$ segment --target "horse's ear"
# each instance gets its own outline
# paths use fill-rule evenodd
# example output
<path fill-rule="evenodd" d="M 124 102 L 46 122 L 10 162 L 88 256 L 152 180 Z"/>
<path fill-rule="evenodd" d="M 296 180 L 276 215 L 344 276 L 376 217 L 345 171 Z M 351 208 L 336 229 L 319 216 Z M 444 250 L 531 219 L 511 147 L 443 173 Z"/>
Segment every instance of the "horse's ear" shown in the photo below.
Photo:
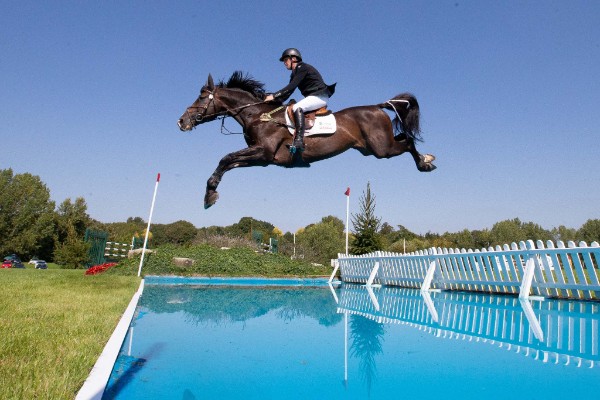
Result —
<path fill-rule="evenodd" d="M 210 73 L 209 73 L 206 85 L 209 90 L 214 90 L 214 82 L 212 77 Z"/>

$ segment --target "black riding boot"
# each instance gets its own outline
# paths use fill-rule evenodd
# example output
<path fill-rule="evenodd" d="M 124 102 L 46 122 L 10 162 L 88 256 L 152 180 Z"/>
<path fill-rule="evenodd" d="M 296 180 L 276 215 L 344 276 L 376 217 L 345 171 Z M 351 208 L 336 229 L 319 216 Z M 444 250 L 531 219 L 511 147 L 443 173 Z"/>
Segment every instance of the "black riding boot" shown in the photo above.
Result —
<path fill-rule="evenodd" d="M 295 112 L 294 110 L 295 124 L 296 132 L 294 138 L 293 144 L 290 150 L 293 153 L 297 151 L 302 153 L 304 150 L 304 141 L 303 141 L 305 130 L 305 120 L 304 113 L 302 109 L 298 108 Z"/>

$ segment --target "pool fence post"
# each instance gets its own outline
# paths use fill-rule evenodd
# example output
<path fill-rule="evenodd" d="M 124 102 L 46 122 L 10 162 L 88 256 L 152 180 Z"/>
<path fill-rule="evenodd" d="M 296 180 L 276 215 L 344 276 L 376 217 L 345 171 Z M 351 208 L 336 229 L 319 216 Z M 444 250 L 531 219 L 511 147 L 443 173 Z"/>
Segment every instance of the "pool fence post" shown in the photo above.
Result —
<path fill-rule="evenodd" d="M 433 322 L 438 323 L 439 319 L 439 316 L 436 309 L 434 304 L 431 298 L 431 295 L 429 291 L 421 290 L 420 293 L 423 298 L 428 311 L 432 318 Z"/>
<path fill-rule="evenodd" d="M 436 261 L 435 261 L 430 262 L 430 263 L 420 290 L 422 291 L 420 292 L 425 292 L 430 290 L 431 285 L 434 275 L 436 267 Z"/>
<path fill-rule="evenodd" d="M 529 299 L 520 297 L 519 300 L 521 306 L 524 312 L 526 318 L 534 335 L 540 342 L 544 341 L 543 331 L 539 322 L 534 312 Z"/>
<path fill-rule="evenodd" d="M 380 306 L 376 296 L 375 295 L 372 286 L 368 285 L 367 284 L 366 289 L 373 305 L 376 311 L 378 311 L 380 310 Z"/>
<path fill-rule="evenodd" d="M 382 286 L 378 284 L 374 285 L 373 286 L 373 282 L 378 271 L 380 266 L 380 264 L 379 262 L 375 262 L 375 264 L 373 268 L 367 281 L 366 285 L 368 288 L 375 287 L 379 287 Z"/>
<path fill-rule="evenodd" d="M 521 284 L 519 292 L 519 299 L 528 299 L 531 287 L 535 269 L 536 265 L 535 261 L 535 257 L 530 257 L 526 263 L 525 270 Z"/>
<path fill-rule="evenodd" d="M 153 197 L 151 205 L 150 213 L 147 226 L 141 257 L 137 276 L 140 277 L 146 249 L 149 234 L 150 230 L 151 222 L 152 217 L 154 208 L 158 185 L 160 180 L 160 172 L 157 175 Z"/>
<path fill-rule="evenodd" d="M 332 283 L 335 276 L 339 268 L 339 259 L 333 259 L 332 258 L 331 263 L 334 267 L 334 269 L 328 281 L 328 283 Z"/>

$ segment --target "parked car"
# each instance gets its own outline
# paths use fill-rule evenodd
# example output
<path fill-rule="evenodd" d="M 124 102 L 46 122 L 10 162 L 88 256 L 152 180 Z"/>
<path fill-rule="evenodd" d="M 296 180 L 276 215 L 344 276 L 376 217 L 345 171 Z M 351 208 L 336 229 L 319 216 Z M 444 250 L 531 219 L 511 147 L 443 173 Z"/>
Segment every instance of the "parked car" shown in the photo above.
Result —
<path fill-rule="evenodd" d="M 15 260 L 14 258 L 6 257 L 3 262 L 1 268 L 26 268 L 17 256 Z"/>
<path fill-rule="evenodd" d="M 37 269 L 46 269 L 48 268 L 47 263 L 43 260 L 36 260 L 35 267 Z"/>
<path fill-rule="evenodd" d="M 5 261 L 8 260 L 21 262 L 20 258 L 15 254 L 10 255 L 6 256 L 4 258 Z"/>

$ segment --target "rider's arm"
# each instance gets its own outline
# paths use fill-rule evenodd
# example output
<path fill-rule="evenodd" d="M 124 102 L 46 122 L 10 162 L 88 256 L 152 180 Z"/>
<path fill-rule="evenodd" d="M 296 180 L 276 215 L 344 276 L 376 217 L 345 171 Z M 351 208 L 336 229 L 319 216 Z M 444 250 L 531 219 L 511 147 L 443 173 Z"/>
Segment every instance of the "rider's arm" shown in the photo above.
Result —
<path fill-rule="evenodd" d="M 306 69 L 299 66 L 295 71 L 288 85 L 282 89 L 274 93 L 273 94 L 274 99 L 282 102 L 289 98 L 294 91 L 298 86 L 303 79 L 305 78 L 307 71 Z"/>

